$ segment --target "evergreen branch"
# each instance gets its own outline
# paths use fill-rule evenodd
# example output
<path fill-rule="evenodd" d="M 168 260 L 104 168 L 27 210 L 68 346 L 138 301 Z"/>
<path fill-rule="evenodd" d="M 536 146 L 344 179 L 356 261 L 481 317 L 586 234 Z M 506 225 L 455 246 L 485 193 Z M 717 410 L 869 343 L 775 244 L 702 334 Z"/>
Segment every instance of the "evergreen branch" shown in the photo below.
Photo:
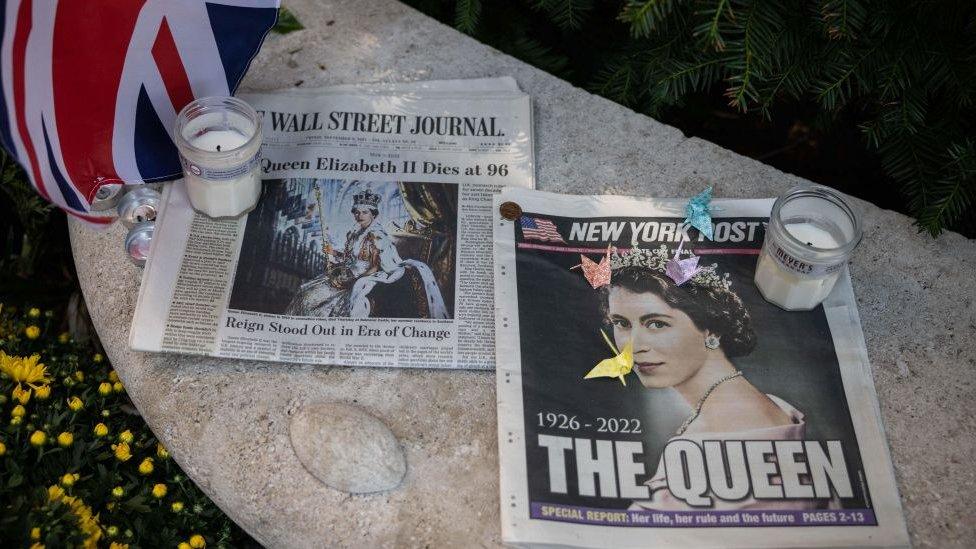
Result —
<path fill-rule="evenodd" d="M 482 8 L 481 0 L 457 0 L 455 14 L 455 21 L 454 25 L 457 30 L 470 35 L 474 33 L 478 25 L 480 19 Z"/>
<path fill-rule="evenodd" d="M 673 8 L 672 0 L 628 0 L 618 17 L 619 20 L 629 24 L 631 29 L 631 35 L 636 38 L 641 38 L 649 36 L 658 24 L 664 20 L 671 12 Z"/>
<path fill-rule="evenodd" d="M 609 65 L 596 76 L 595 81 L 591 89 L 598 94 L 626 106 L 632 106 L 636 100 L 636 91 L 638 76 L 631 59 L 626 58 L 623 60 Z"/>
<path fill-rule="evenodd" d="M 730 46 L 729 50 L 733 57 L 728 64 L 732 69 L 738 71 L 729 78 L 730 85 L 725 94 L 729 99 L 730 106 L 743 112 L 747 111 L 749 100 L 757 100 L 758 94 L 753 80 L 757 77 L 759 57 L 763 51 L 769 53 L 772 49 L 769 45 L 773 42 L 768 36 L 777 29 L 764 27 L 775 27 L 775 22 L 771 19 L 771 14 L 762 14 L 758 7 L 761 3 L 755 2 L 750 5 L 740 30 L 742 38 Z"/>
<path fill-rule="evenodd" d="M 874 52 L 873 48 L 862 51 L 856 58 L 852 58 L 850 52 L 841 50 L 839 54 L 843 61 L 835 65 L 829 65 L 823 70 L 828 76 L 829 80 L 823 80 L 816 87 L 817 98 L 826 109 L 832 110 L 846 103 L 853 94 L 853 86 L 851 82 L 859 77 L 857 70 L 866 59 Z"/>
<path fill-rule="evenodd" d="M 703 38 L 708 46 L 710 46 L 716 51 L 721 51 L 725 49 L 725 42 L 722 36 L 720 25 L 723 13 L 727 12 L 727 18 L 734 21 L 735 15 L 729 0 L 718 0 L 718 2 L 709 8 L 698 10 L 695 15 L 701 16 L 705 19 L 704 22 L 694 29 L 694 34 Z"/>
<path fill-rule="evenodd" d="M 918 215 L 918 225 L 929 232 L 933 236 L 938 236 L 946 227 L 959 218 L 976 203 L 976 148 L 970 139 L 962 144 L 953 144 L 948 150 L 949 163 L 946 167 L 947 175 L 933 187 L 934 198 Z"/>
<path fill-rule="evenodd" d="M 533 0 L 533 8 L 546 11 L 557 25 L 564 30 L 575 30 L 580 28 L 587 14 L 592 10 L 593 4 L 592 0 Z"/>
<path fill-rule="evenodd" d="M 867 7 L 857 0 L 828 0 L 823 2 L 820 11 L 827 35 L 831 40 L 853 39 L 861 29 L 867 16 Z"/>

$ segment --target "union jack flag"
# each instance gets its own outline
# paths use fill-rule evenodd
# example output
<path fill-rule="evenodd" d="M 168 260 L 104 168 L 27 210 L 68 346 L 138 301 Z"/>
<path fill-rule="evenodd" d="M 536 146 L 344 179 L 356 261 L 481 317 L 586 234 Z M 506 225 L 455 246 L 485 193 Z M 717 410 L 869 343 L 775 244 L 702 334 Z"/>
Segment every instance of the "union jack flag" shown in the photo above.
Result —
<path fill-rule="evenodd" d="M 174 179 L 182 175 L 178 155 L 169 131 L 180 109 L 197 96 L 232 95 L 277 17 L 278 0 L 0 0 L 0 142 L 26 170 L 39 194 L 68 212 L 91 223 L 106 224 L 112 219 L 89 214 L 98 187 L 112 183 L 134 184 Z"/>
<path fill-rule="evenodd" d="M 551 220 L 523 216 L 519 218 L 522 229 L 523 237 L 528 240 L 536 240 L 548 242 L 554 242 L 565 243 L 558 231 L 556 226 Z"/>

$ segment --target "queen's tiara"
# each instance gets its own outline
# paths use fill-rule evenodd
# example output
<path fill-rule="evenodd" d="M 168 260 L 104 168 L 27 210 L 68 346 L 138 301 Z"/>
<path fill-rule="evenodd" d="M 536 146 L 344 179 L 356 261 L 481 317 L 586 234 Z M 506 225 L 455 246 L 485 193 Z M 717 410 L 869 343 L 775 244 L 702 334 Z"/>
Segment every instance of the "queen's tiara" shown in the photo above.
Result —
<path fill-rule="evenodd" d="M 657 249 L 649 249 L 634 247 L 623 253 L 615 250 L 610 257 L 611 271 L 630 266 L 647 268 L 662 273 L 666 273 L 666 264 L 671 259 L 666 245 L 662 244 Z M 730 291 L 732 281 L 728 273 L 718 275 L 718 265 L 714 263 L 708 266 L 700 267 L 698 271 L 689 281 L 697 286 L 719 290 Z"/>

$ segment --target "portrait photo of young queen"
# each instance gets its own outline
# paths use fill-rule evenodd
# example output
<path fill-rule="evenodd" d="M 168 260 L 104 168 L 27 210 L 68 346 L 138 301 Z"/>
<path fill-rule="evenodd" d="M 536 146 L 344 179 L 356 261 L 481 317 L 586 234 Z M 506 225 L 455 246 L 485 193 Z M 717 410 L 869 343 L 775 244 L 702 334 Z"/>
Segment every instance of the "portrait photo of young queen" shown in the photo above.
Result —
<path fill-rule="evenodd" d="M 714 440 L 803 440 L 806 429 L 804 414 L 782 398 L 766 393 L 749 379 L 748 373 L 739 369 L 733 360 L 750 354 L 757 344 L 749 311 L 733 289 L 731 278 L 719 274 L 715 265 L 703 268 L 691 279 L 679 287 L 664 271 L 669 256 L 663 249 L 635 249 L 624 255 L 615 255 L 611 262 L 611 284 L 603 288 L 602 305 L 605 320 L 612 330 L 612 337 L 619 349 L 630 343 L 633 351 L 633 372 L 645 389 L 672 389 L 692 411 L 672 437 L 697 441 Z M 689 506 L 668 491 L 663 460 L 646 483 L 650 490 L 651 499 L 633 502 L 632 509 L 687 510 Z M 735 502 L 714 498 L 716 510 L 759 508 L 772 509 L 779 507 L 786 509 L 816 508 L 824 503 L 814 500 L 758 501 L 750 496 Z"/>
<path fill-rule="evenodd" d="M 249 218 L 242 253 L 243 276 L 235 284 L 230 307 L 302 317 L 375 318 L 418 318 L 441 319 L 452 318 L 457 214 L 457 186 L 452 184 L 381 182 L 309 179 L 284 181 L 277 189 L 272 189 Z M 264 286 L 257 292 L 254 285 Z"/>

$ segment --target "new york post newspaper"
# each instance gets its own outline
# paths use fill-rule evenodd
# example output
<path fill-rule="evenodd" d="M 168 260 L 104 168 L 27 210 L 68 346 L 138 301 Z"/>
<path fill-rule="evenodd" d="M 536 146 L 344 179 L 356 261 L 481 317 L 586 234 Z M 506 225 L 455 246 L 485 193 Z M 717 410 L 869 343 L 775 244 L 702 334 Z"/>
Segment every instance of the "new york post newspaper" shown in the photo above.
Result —
<path fill-rule="evenodd" d="M 495 243 L 496 339 L 501 518 L 504 541 L 516 545 L 595 547 L 894 547 L 909 545 L 850 281 L 846 272 L 826 303 L 808 312 L 787 312 L 763 300 L 752 280 L 773 200 L 714 200 L 712 240 L 684 222 L 686 200 L 640 200 L 621 197 L 569 196 L 508 187 L 495 200 Z M 698 272 L 680 286 L 668 274 L 668 261 L 698 257 Z M 601 261 L 610 271 L 609 283 L 594 288 L 585 274 L 598 274 Z M 522 217 L 508 221 L 497 210 L 506 201 L 519 205 Z"/>

